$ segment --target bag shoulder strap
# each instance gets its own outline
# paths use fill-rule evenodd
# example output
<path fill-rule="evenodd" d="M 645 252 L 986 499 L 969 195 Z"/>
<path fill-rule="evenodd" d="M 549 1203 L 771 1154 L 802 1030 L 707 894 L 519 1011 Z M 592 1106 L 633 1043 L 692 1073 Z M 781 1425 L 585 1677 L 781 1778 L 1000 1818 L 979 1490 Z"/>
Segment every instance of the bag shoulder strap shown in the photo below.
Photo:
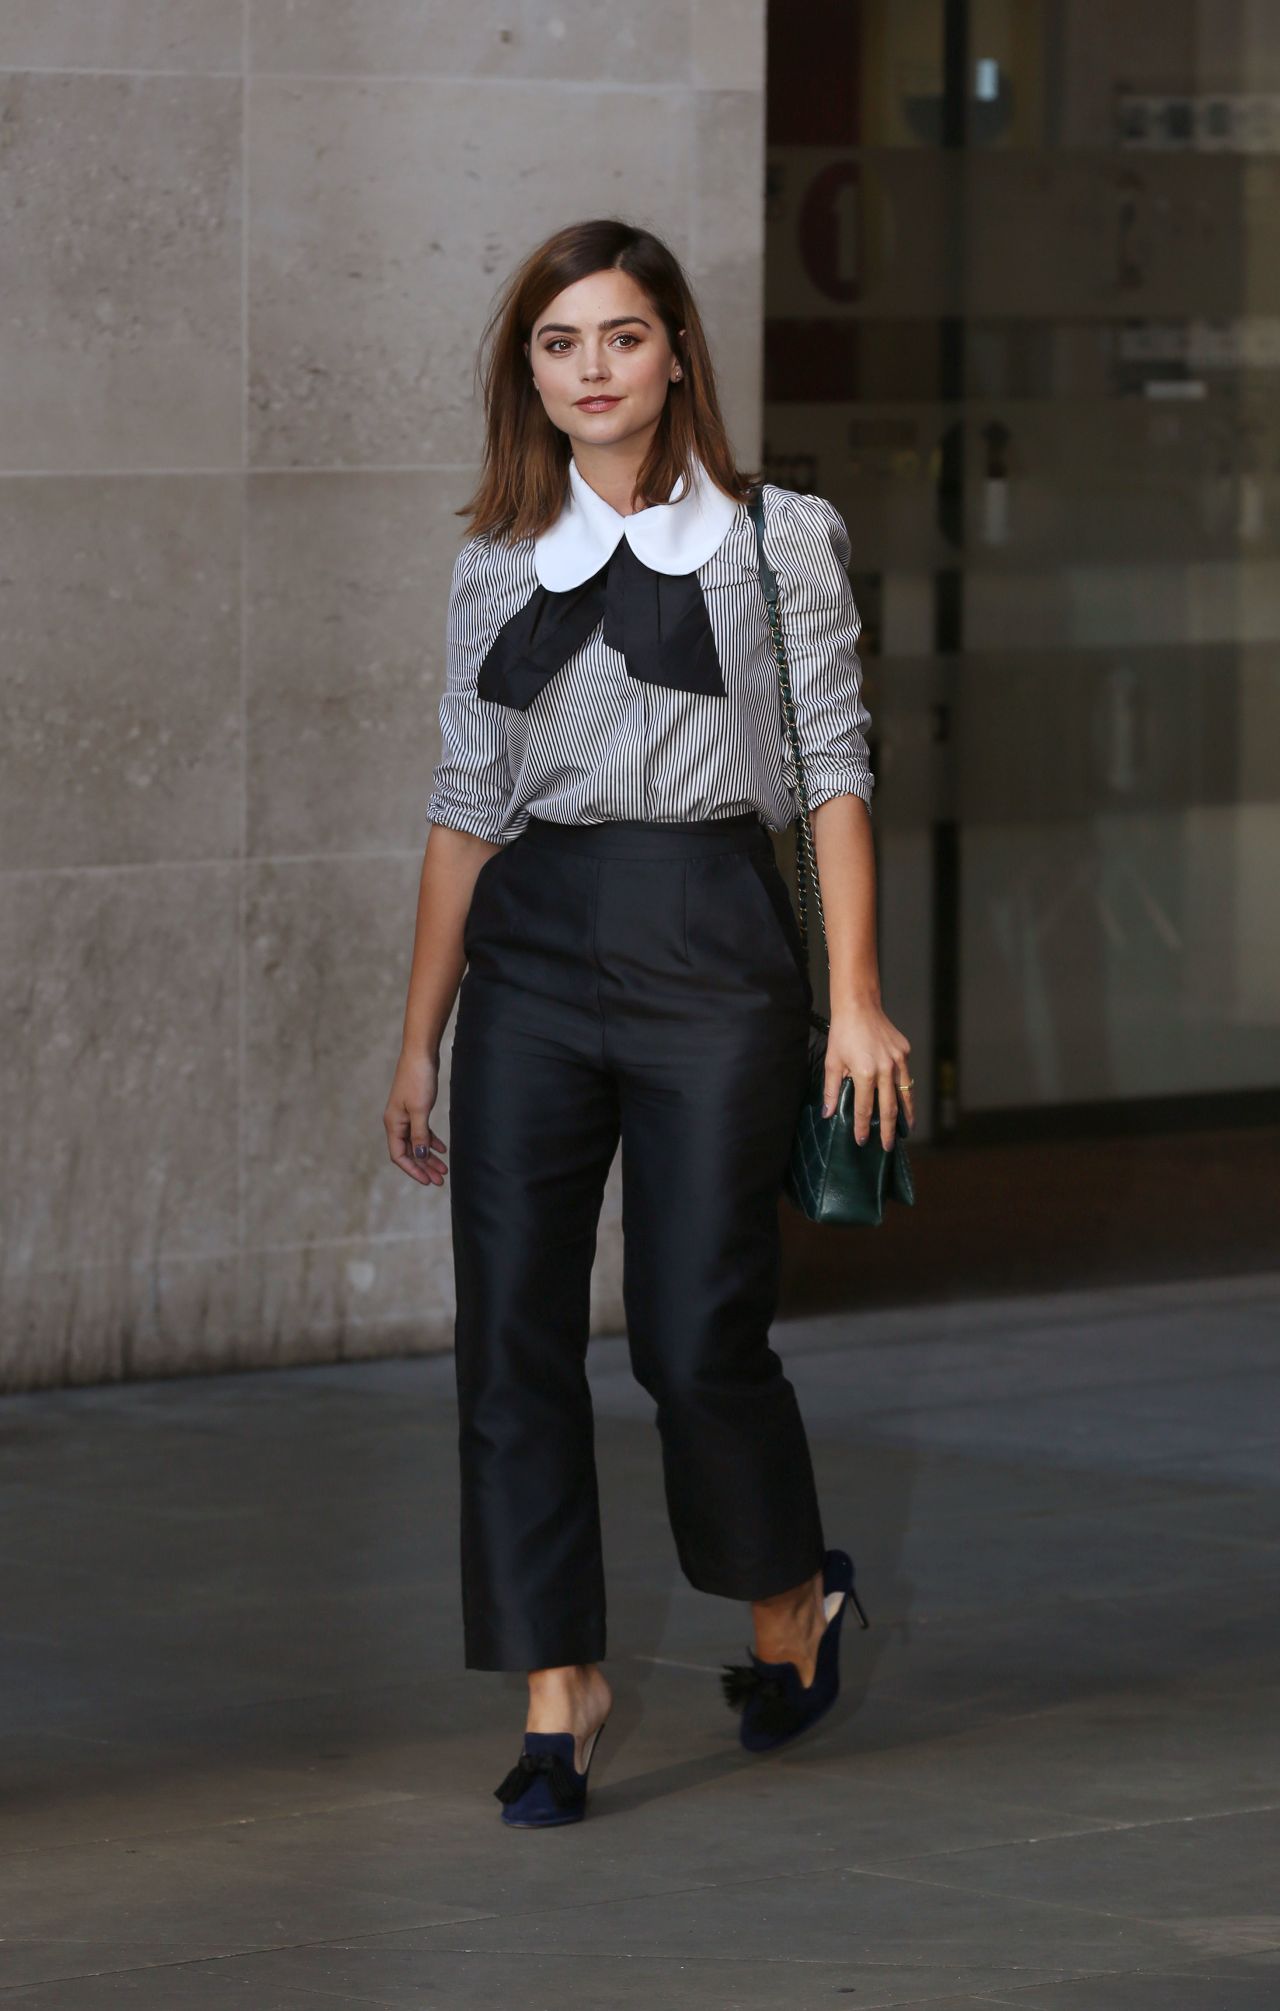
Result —
<path fill-rule="evenodd" d="M 759 483 L 750 492 L 748 507 L 755 533 L 759 576 L 767 611 L 777 666 L 782 714 L 794 764 L 799 807 L 797 819 L 796 870 L 800 931 L 807 954 L 808 946 L 807 905 L 804 874 L 809 876 L 825 947 L 826 932 L 805 779 L 781 617 L 780 596 L 777 578 L 768 560 L 764 542 L 765 522 L 763 483 Z"/>

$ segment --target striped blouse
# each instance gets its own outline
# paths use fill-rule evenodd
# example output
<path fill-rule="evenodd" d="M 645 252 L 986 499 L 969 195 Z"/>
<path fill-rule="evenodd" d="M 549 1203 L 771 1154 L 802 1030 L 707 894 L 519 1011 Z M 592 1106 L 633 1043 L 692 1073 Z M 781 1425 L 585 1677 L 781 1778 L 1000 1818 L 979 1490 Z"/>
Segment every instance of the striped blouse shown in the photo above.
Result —
<path fill-rule="evenodd" d="M 441 747 L 426 812 L 428 819 L 502 845 L 520 834 L 532 814 L 557 822 L 710 819 L 755 810 L 772 831 L 786 830 L 798 813 L 793 762 L 781 711 L 777 667 L 758 572 L 755 532 L 746 506 L 726 497 L 697 465 L 685 496 L 623 517 L 589 486 L 571 458 L 565 508 L 550 530 L 537 539 L 470 538 L 457 555 L 448 602 L 446 678 L 439 709 Z M 872 788 L 857 642 L 861 626 L 847 574 L 851 543 L 842 517 L 823 497 L 765 484 L 765 552 L 777 576 L 798 734 L 810 808 L 843 793 L 871 799 Z M 631 606 L 649 623 L 644 653 L 622 650 L 618 608 Z M 577 624 L 561 628 L 560 662 L 541 639 L 565 606 Z M 701 624 L 700 669 L 680 666 L 681 641 Z M 519 676 L 534 657 L 531 634 L 543 649 L 543 669 L 520 689 Z M 606 588 L 622 572 L 626 581 L 603 615 L 590 626 Z M 659 636 L 663 605 L 684 614 L 675 636 Z M 657 682 L 653 670 L 664 647 L 667 674 Z M 494 661 L 502 652 L 509 667 L 501 676 Z"/>

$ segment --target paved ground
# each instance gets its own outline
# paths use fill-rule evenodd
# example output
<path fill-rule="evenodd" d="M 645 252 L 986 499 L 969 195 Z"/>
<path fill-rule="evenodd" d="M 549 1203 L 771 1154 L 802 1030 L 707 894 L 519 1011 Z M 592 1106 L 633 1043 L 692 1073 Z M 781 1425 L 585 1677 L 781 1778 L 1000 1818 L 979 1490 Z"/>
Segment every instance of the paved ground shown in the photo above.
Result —
<path fill-rule="evenodd" d="M 549 1835 L 504 1831 L 491 1790 L 519 1750 L 520 1680 L 460 1669 L 450 1360 L 33 1395 L 0 1403 L 4 1658 L 0 1752 L 0 2004 L 74 2011 L 393 2007 L 743 2007 L 1015 2006 L 1037 2011 L 1269 2011 L 1280 2005 L 1280 1276 L 812 1321 L 776 1328 L 809 1418 L 831 1538 L 854 1550 L 875 1630 L 846 1633 L 847 1692 L 820 1732 L 769 1759 L 742 1755 L 714 1671 L 746 1648 L 746 1608 L 693 1594 L 677 1573 L 661 1503 L 656 1434 L 616 1341 L 592 1349 L 609 1557 L 615 1718 L 600 1747 L 587 1822 Z"/>

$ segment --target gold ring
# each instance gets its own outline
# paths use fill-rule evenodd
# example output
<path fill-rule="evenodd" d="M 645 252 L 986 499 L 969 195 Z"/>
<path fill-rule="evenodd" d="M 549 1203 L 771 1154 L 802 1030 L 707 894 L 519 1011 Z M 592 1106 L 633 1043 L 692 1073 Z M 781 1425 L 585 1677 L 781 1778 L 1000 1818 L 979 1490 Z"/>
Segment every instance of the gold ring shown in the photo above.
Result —
<path fill-rule="evenodd" d="M 903 1089 L 909 1088 L 913 1086 L 913 1078 L 908 1077 L 899 1081 L 899 1087 Z"/>

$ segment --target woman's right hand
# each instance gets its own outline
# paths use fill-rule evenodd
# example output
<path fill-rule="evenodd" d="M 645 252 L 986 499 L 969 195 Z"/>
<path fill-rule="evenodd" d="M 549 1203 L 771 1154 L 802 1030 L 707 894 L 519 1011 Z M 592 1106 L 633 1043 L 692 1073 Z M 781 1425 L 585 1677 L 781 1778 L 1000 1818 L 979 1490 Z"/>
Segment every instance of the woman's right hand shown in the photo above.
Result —
<path fill-rule="evenodd" d="M 430 1128 L 428 1118 L 438 1096 L 439 1060 L 426 1053 L 401 1051 L 383 1119 L 392 1163 L 418 1184 L 443 1185 L 447 1169 L 443 1156 L 447 1143 Z"/>

